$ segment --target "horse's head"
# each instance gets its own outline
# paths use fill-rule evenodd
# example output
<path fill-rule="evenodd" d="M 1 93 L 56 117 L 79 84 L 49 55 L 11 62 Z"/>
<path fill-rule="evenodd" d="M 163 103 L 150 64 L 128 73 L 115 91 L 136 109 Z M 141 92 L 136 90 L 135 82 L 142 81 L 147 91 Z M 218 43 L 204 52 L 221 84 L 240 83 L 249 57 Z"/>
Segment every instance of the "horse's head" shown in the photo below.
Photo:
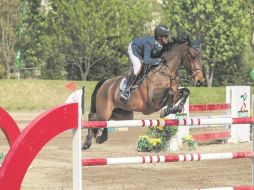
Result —
<path fill-rule="evenodd" d="M 163 63 L 162 70 L 161 68 L 162 72 L 163 73 L 169 76 L 171 80 L 176 79 L 178 75 L 178 71 L 181 66 L 183 65 L 188 74 L 192 76 L 195 86 L 198 86 L 205 85 L 206 81 L 205 73 L 201 64 L 201 58 L 200 60 L 201 52 L 201 40 L 191 41 L 188 36 L 185 38 L 178 38 L 174 39 L 173 45 L 169 46 L 168 50 L 163 53 L 162 57 Z"/>
<path fill-rule="evenodd" d="M 200 40 L 197 40 L 193 41 L 189 41 L 187 45 L 188 45 L 186 54 L 183 58 L 183 64 L 189 75 L 191 75 L 194 81 L 195 86 L 204 86 L 206 83 L 206 79 L 204 70 L 201 63 L 201 42 Z"/>

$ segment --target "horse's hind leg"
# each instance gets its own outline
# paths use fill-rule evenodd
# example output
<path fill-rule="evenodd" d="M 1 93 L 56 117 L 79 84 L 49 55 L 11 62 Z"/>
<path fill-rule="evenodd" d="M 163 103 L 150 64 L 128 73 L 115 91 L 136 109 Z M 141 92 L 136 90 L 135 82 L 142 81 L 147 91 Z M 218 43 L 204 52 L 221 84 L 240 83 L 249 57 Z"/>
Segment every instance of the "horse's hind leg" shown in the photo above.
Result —
<path fill-rule="evenodd" d="M 96 139 L 96 143 L 101 144 L 106 141 L 107 141 L 108 137 L 108 129 L 106 128 L 105 127 L 102 131 L 101 135 L 97 136 Z"/>
<path fill-rule="evenodd" d="M 112 113 L 112 106 L 110 105 L 105 105 L 101 107 L 105 108 L 99 112 L 97 112 L 97 117 L 99 121 L 106 121 L 110 120 Z M 107 141 L 108 137 L 108 129 L 106 128 L 104 128 L 101 133 L 101 134 L 96 137 L 96 143 L 101 144 L 106 141 Z"/>
<path fill-rule="evenodd" d="M 92 129 L 89 128 L 88 130 L 88 134 L 86 136 L 85 142 L 83 143 L 82 150 L 85 150 L 90 148 L 92 143 L 92 136 L 93 132 L 92 134 Z"/>
<path fill-rule="evenodd" d="M 93 129 L 89 128 L 88 130 L 88 134 L 86 136 L 85 142 L 83 143 L 82 150 L 85 150 L 90 148 L 91 147 L 93 134 L 94 134 L 94 135 L 98 133 L 98 129 Z M 88 119 L 89 121 L 93 121 L 96 120 L 96 116 L 95 113 L 89 113 L 88 115 Z"/>
<path fill-rule="evenodd" d="M 113 120 L 132 120 L 134 115 L 134 113 L 132 112 L 120 109 L 114 109 L 113 111 L 110 119 Z M 96 138 L 96 143 L 99 143 L 100 144 L 106 141 L 108 137 L 108 129 L 106 128 L 104 128 L 101 135 Z"/>

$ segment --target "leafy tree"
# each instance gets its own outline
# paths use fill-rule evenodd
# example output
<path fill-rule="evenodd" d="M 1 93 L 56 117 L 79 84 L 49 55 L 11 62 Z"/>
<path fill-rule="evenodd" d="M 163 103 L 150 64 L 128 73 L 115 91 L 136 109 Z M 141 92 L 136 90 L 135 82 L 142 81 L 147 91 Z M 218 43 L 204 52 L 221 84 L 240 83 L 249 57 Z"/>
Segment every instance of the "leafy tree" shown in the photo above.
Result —
<path fill-rule="evenodd" d="M 223 0 L 222 1 L 216 0 L 184 0 L 180 1 L 174 0 L 163 0 L 163 17 L 167 20 L 174 32 L 179 31 L 187 31 L 194 38 L 198 38 L 202 37 L 204 42 L 203 45 L 203 55 L 202 59 L 207 71 L 208 85 L 211 86 L 215 75 L 215 68 L 219 68 L 222 67 L 234 71 L 241 66 L 240 65 L 236 66 L 230 62 L 234 57 L 241 56 L 245 48 L 250 41 L 251 27 L 251 17 L 252 1 L 250 0 L 241 1 Z"/>
<path fill-rule="evenodd" d="M 11 71 L 12 73 L 15 69 L 15 57 L 16 53 L 15 48 L 17 44 L 18 40 L 16 33 L 17 25 L 18 27 L 19 15 L 19 1 L 17 0 L 1 0 L 0 3 L 0 58 L 0 68 L 2 75 L 5 74 L 8 79 L 11 77 Z"/>
<path fill-rule="evenodd" d="M 91 1 L 81 0 L 70 1 L 66 0 L 57 0 L 52 3 L 53 11 L 48 14 L 52 20 L 51 22 L 56 37 L 57 43 L 59 43 L 58 49 L 59 55 L 63 55 L 65 60 L 64 65 L 68 70 L 69 73 L 73 73 L 78 76 L 83 80 L 87 80 L 91 68 L 101 64 L 98 68 L 111 66 L 115 67 L 116 66 L 108 63 L 126 64 L 128 61 L 126 54 L 128 44 L 133 36 L 139 35 L 143 35 L 147 24 L 152 19 L 150 14 L 151 4 L 144 0 L 137 1 L 135 0 L 128 0 L 124 1 L 120 0 L 111 0 L 105 1 L 95 0 Z M 91 79 L 94 79 L 91 74 Z"/>
<path fill-rule="evenodd" d="M 26 0 L 28 1 L 24 1 L 24 13 L 23 17 L 24 21 L 23 28 L 24 28 L 23 35 L 22 37 L 20 46 L 22 51 L 21 50 L 22 59 L 24 63 L 24 67 L 32 67 L 39 66 L 44 62 L 43 55 L 44 57 L 43 51 L 46 45 L 47 44 L 43 44 L 43 37 L 48 34 L 46 34 L 47 24 L 47 15 L 42 11 L 41 6 L 41 0 Z"/>

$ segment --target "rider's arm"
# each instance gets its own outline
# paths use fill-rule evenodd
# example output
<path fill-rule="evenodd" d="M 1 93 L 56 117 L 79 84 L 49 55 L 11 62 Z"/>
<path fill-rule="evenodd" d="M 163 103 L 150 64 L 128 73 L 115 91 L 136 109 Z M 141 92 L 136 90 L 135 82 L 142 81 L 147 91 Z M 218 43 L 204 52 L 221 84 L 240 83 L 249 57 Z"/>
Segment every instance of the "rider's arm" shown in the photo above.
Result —
<path fill-rule="evenodd" d="M 160 63 L 161 59 L 159 58 L 151 58 L 152 50 L 151 45 L 148 43 L 147 42 L 144 46 L 144 64 L 155 65 L 161 64 Z"/>

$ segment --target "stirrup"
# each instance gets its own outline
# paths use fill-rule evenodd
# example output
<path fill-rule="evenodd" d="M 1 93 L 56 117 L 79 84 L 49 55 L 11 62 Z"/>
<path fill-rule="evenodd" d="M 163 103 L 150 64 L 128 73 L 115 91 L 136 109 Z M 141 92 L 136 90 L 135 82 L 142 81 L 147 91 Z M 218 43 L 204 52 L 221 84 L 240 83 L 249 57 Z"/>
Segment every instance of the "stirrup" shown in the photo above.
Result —
<path fill-rule="evenodd" d="M 128 90 L 124 91 L 121 93 L 121 100 L 125 100 L 125 101 L 129 100 L 130 96 L 130 91 L 126 91 Z"/>

